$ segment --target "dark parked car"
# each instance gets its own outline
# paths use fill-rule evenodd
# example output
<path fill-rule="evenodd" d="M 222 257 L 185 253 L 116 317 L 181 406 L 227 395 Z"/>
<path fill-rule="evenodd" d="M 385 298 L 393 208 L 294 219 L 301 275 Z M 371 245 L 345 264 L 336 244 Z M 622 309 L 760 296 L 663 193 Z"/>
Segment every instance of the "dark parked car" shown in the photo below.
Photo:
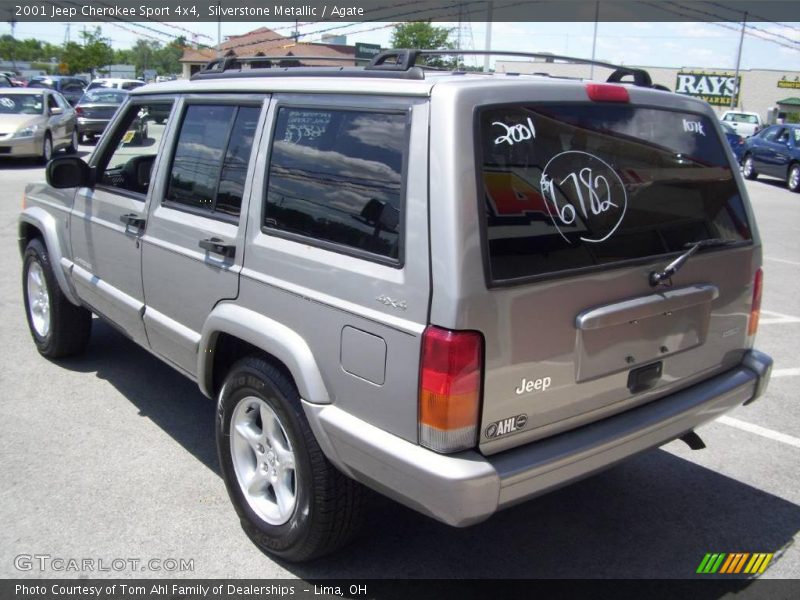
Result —
<path fill-rule="evenodd" d="M 27 87 L 52 89 L 59 92 L 67 99 L 70 104 L 74 106 L 83 95 L 86 84 L 82 79 L 76 77 L 66 76 L 37 76 L 30 79 Z"/>
<path fill-rule="evenodd" d="M 738 163 L 741 162 L 745 142 L 745 138 L 738 134 L 736 130 L 727 122 L 721 122 L 721 126 L 730 147 Z"/>
<path fill-rule="evenodd" d="M 108 88 L 96 88 L 86 92 L 75 107 L 78 118 L 78 131 L 81 142 L 85 138 L 89 139 L 102 133 L 119 108 L 127 99 L 129 94 L 127 90 Z M 140 142 L 147 137 L 147 125 L 145 120 L 141 118 L 136 118 L 130 128 L 132 139 L 128 142 Z"/>
<path fill-rule="evenodd" d="M 786 181 L 788 189 L 794 192 L 800 192 L 800 125 L 772 125 L 746 140 L 744 145 L 742 162 L 743 166 L 743 175 L 748 179 L 754 179 L 759 175 L 777 177 Z"/>

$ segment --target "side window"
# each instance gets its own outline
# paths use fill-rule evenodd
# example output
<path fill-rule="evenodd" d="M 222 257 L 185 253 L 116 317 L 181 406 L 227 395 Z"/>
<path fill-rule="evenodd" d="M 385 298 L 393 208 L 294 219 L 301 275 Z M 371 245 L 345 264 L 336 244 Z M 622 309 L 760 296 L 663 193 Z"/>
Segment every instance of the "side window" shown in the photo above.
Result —
<path fill-rule="evenodd" d="M 217 105 L 189 105 L 186 111 L 181 125 L 171 169 L 165 202 L 211 213 L 236 218 L 240 211 L 244 185 L 256 127 L 261 109 L 253 106 Z"/>
<path fill-rule="evenodd" d="M 67 110 L 71 108 L 69 104 L 66 100 L 61 94 L 55 93 L 54 92 L 53 96 L 56 100 L 57 103 L 59 107 L 66 111 Z"/>
<path fill-rule="evenodd" d="M 110 150 L 103 156 L 98 164 L 98 180 L 102 185 L 143 195 L 147 193 L 159 143 L 159 140 L 150 134 L 146 119 L 147 114 L 151 111 L 169 111 L 173 101 L 168 101 L 145 104 L 132 104 L 128 106 L 122 120 L 117 122 L 117 127 L 111 134 Z"/>
<path fill-rule="evenodd" d="M 763 137 L 765 141 L 771 142 L 775 141 L 779 130 L 777 127 L 773 127 L 766 131 Z"/>
<path fill-rule="evenodd" d="M 407 143 L 407 115 L 397 112 L 393 113 L 284 107 L 279 109 L 271 153 L 264 225 L 271 229 L 348 247 L 393 259 L 399 259 L 401 196 L 403 186 L 403 161 Z"/>
<path fill-rule="evenodd" d="M 789 142 L 789 130 L 784 128 L 779 133 L 776 138 L 777 143 L 780 143 L 785 144 Z"/>
<path fill-rule="evenodd" d="M 55 97 L 53 94 L 48 94 L 48 111 L 52 113 L 52 109 L 56 108 L 60 108 Z"/>

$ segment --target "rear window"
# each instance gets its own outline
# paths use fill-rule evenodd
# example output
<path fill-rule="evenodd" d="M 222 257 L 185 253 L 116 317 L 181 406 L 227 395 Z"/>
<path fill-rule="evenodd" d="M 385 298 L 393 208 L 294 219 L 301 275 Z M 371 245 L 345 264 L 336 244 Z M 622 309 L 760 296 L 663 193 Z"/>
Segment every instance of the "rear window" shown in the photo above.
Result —
<path fill-rule="evenodd" d="M 624 105 L 542 105 L 490 107 L 479 112 L 480 159 L 490 277 L 495 283 L 617 263 L 681 251 L 691 242 L 712 238 L 734 241 L 750 241 L 752 234 L 724 146 L 718 138 L 714 124 L 706 116 Z"/>
<path fill-rule="evenodd" d="M 54 80 L 38 79 L 33 79 L 28 83 L 28 87 L 34 88 L 38 88 L 55 89 Z"/>
<path fill-rule="evenodd" d="M 724 118 L 725 121 L 750 124 L 758 124 L 758 117 L 754 115 L 745 114 L 739 113 L 727 113 Z"/>

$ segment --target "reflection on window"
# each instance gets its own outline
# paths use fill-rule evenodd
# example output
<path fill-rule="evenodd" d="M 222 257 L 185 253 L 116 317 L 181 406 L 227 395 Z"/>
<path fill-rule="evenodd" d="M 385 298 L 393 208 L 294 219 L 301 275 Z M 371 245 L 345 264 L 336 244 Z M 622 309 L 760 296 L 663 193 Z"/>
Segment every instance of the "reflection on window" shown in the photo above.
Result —
<path fill-rule="evenodd" d="M 252 107 L 201 105 L 188 106 L 182 125 L 172 166 L 166 200 L 189 207 L 235 216 L 240 212 L 244 184 L 260 108 Z"/>
<path fill-rule="evenodd" d="M 158 147 L 158 141 L 150 135 L 145 119 L 149 111 L 170 111 L 173 101 L 157 103 L 129 105 L 123 119 L 117 123 L 117 129 L 111 134 L 113 151 L 104 157 L 99 166 L 99 181 L 104 185 L 142 194 L 147 194 Z"/>
<path fill-rule="evenodd" d="M 709 237 L 741 242 L 752 239 L 750 227 L 723 144 L 714 133 L 713 122 L 703 115 L 628 106 L 589 104 L 544 104 L 486 109 L 480 117 L 483 192 L 486 204 L 486 226 L 491 275 L 496 282 L 683 251 L 687 245 Z"/>
<path fill-rule="evenodd" d="M 399 232 L 403 153 L 406 143 L 406 117 L 402 114 L 292 108 L 280 108 L 273 144 L 267 196 L 266 225 L 272 228 L 354 248 L 396 259 L 399 255 Z"/>

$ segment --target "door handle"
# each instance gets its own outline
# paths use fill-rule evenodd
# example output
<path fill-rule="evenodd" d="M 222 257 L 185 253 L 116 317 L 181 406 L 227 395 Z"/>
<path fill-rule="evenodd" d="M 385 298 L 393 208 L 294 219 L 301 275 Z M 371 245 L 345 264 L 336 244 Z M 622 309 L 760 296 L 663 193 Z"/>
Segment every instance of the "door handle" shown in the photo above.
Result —
<path fill-rule="evenodd" d="M 128 213 L 120 216 L 120 221 L 127 226 L 134 227 L 138 229 L 142 229 L 146 223 L 145 219 L 134 213 Z"/>
<path fill-rule="evenodd" d="M 232 258 L 235 254 L 236 246 L 219 238 L 211 237 L 211 238 L 200 240 L 198 244 L 200 248 L 204 249 L 210 252 Z"/>

